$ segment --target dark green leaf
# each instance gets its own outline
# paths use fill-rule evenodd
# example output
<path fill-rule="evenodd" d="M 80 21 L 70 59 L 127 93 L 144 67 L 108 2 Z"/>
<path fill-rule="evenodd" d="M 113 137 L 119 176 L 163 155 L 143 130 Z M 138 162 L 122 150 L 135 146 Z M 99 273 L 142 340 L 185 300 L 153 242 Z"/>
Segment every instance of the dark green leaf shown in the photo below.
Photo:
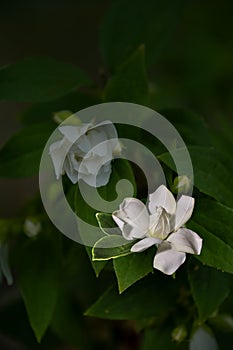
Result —
<path fill-rule="evenodd" d="M 138 282 L 123 293 L 119 294 L 117 286 L 113 286 L 104 293 L 97 302 L 88 309 L 85 314 L 88 316 L 110 319 L 127 320 L 147 318 L 165 314 L 170 312 L 170 308 L 174 306 L 175 301 L 177 297 L 177 285 L 174 279 L 161 277 L 156 274 L 156 275 L 149 276 Z"/>
<path fill-rule="evenodd" d="M 38 104 L 34 105 L 25 112 L 23 114 L 21 117 L 22 122 L 27 125 L 35 123 L 39 123 L 48 121 L 52 120 L 55 113 L 62 110 L 68 110 L 74 113 L 84 108 L 100 103 L 100 99 L 96 96 L 84 93 L 80 91 L 75 92 L 59 99 L 50 102 Z M 87 121 L 82 121 L 85 122 Z"/>
<path fill-rule="evenodd" d="M 77 67 L 71 64 L 60 62 L 48 57 L 36 57 L 32 58 L 28 58 L 22 61 L 0 68 L 0 99 L 5 100 L 12 100 L 26 102 L 38 102 L 51 100 L 63 96 L 76 88 L 90 84 L 89 80 L 83 72 Z"/>
<path fill-rule="evenodd" d="M 134 176 L 129 162 L 123 159 L 115 159 L 112 165 L 112 172 L 109 183 L 105 186 L 98 188 L 99 194 L 107 201 L 113 201 L 117 196 L 116 185 L 121 178 L 127 179 L 131 182 L 134 187 L 134 191 L 136 192 L 136 186 Z M 80 192 L 78 186 L 76 186 L 75 205 L 75 211 L 81 219 L 95 226 L 99 226 L 96 217 L 96 212 L 97 210 L 86 203 Z M 92 259 L 91 248 L 88 247 L 86 248 L 94 270 L 97 276 L 104 267 L 107 261 L 93 261 Z M 119 204 L 124 198 L 126 193 L 118 193 L 119 197 Z M 86 234 L 85 229 L 81 229 L 83 228 L 79 226 L 81 237 L 83 234 L 84 238 Z M 100 233 L 99 239 L 103 236 L 103 232 L 99 229 Z"/>
<path fill-rule="evenodd" d="M 108 235 L 115 234 L 121 234 L 121 232 L 119 228 L 114 221 L 112 217 L 112 214 L 104 213 L 97 213 L 96 216 L 100 229 L 106 234 Z"/>
<path fill-rule="evenodd" d="M 209 134 L 209 130 L 203 118 L 196 114 L 185 110 L 179 109 L 163 109 L 158 112 L 165 117 L 169 122 L 173 124 L 184 140 L 185 144 L 193 146 L 211 146 L 211 139 Z"/>
<path fill-rule="evenodd" d="M 41 237 L 34 241 L 27 241 L 25 245 L 22 248 L 18 257 L 17 266 L 19 270 L 18 275 L 18 280 L 28 315 L 31 326 L 35 333 L 37 340 L 40 341 L 49 325 L 51 321 L 56 303 L 60 286 L 61 254 L 59 238 L 60 237 L 46 238 Z"/>
<path fill-rule="evenodd" d="M 200 320 L 203 322 L 215 312 L 221 304 L 227 297 L 229 295 L 230 291 L 228 276 L 224 273 L 197 263 L 189 269 L 189 278 L 193 297 L 198 310 Z M 210 293 L 207 292 L 209 289 Z"/>
<path fill-rule="evenodd" d="M 171 332 L 166 331 L 157 329 L 148 329 L 145 331 L 143 343 L 141 350 L 156 350 L 154 349 L 163 350 L 172 350 L 177 349 L 177 348 L 176 344 L 172 341 Z"/>
<path fill-rule="evenodd" d="M 111 9 L 107 14 L 101 33 L 101 48 L 104 59 L 110 68 L 114 68 L 123 62 L 139 45 L 144 44 L 146 48 L 148 64 L 154 62 L 165 48 L 169 49 L 174 36 L 176 26 L 179 22 L 182 8 L 182 1 L 175 2 L 170 0 L 160 1 L 148 1 L 134 0 L 122 1 L 115 1 Z"/>
<path fill-rule="evenodd" d="M 117 277 L 119 292 L 121 293 L 133 284 L 144 277 L 151 272 L 153 272 L 153 257 L 155 253 L 153 248 L 145 252 L 139 253 L 133 253 L 127 256 L 122 257 L 118 259 L 115 259 L 113 263 L 115 272 Z"/>
<path fill-rule="evenodd" d="M 221 270 L 225 272 L 233 273 L 233 250 L 231 246 L 219 238 L 214 234 L 205 229 L 204 227 L 198 224 L 193 221 L 190 221 L 187 226 L 191 229 L 199 234 L 203 239 L 203 245 L 202 250 L 200 255 L 194 256 L 204 264 Z"/>
<path fill-rule="evenodd" d="M 195 186 L 202 192 L 214 198 L 224 204 L 228 205 L 229 207 L 233 207 L 233 193 L 228 189 L 233 188 L 233 181 L 232 172 L 228 170 L 229 166 L 227 168 L 221 159 L 221 155 L 216 152 L 213 148 L 200 147 L 196 146 L 191 146 L 187 148 L 189 150 L 194 169 L 194 176 Z M 166 153 L 158 157 L 162 161 L 173 170 L 176 171 L 175 165 L 169 153 Z M 182 159 L 183 155 L 181 150 L 178 149 L 173 152 L 182 164 L 183 161 L 185 168 L 185 159 Z"/>
<path fill-rule="evenodd" d="M 131 102 L 141 104 L 146 104 L 148 96 L 148 86 L 146 70 L 145 65 L 145 58 L 144 47 L 140 46 L 128 60 L 121 65 L 116 73 L 108 82 L 105 89 L 104 94 L 104 100 L 108 102 L 115 101 L 127 102 Z"/>
<path fill-rule="evenodd" d="M 136 242 L 129 241 L 124 238 L 120 235 L 111 235 L 105 236 L 101 238 L 101 239 L 97 241 L 92 250 L 92 257 L 93 261 L 97 260 L 98 261 L 105 260 L 109 260 L 114 258 L 118 258 L 132 253 L 131 252 L 130 250 L 133 245 Z"/>
<path fill-rule="evenodd" d="M 232 209 L 213 200 L 209 199 L 197 199 L 192 219 L 194 221 L 206 229 L 232 248 L 233 250 L 233 233 L 232 229 L 233 225 L 233 209 Z"/>
<path fill-rule="evenodd" d="M 62 294 L 59 298 L 55 309 L 51 325 L 52 329 L 58 336 L 62 340 L 78 347 L 83 346 L 83 338 L 82 329 L 83 321 L 81 317 L 82 313 L 78 309 L 76 304 L 72 301 L 70 295 Z"/>
<path fill-rule="evenodd" d="M 0 151 L 0 176 L 5 177 L 17 178 L 18 177 L 26 177 L 38 174 L 39 170 L 39 166 L 42 153 L 46 143 L 54 129 L 54 123 L 46 123 L 42 125 L 33 125 L 26 128 L 20 131 L 11 138 L 3 147 Z"/>

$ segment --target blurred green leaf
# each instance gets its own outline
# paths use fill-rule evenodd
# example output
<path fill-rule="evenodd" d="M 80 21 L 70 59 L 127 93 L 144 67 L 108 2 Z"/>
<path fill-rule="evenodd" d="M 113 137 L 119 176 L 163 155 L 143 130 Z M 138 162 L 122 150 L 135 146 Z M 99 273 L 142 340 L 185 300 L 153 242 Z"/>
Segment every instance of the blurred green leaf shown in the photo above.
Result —
<path fill-rule="evenodd" d="M 224 273 L 215 269 L 201 265 L 202 264 L 196 264 L 189 269 L 189 278 L 193 297 L 198 310 L 200 320 L 203 322 L 214 313 L 230 293 L 230 289 L 228 276 Z M 208 289 L 212 292 L 207 293 Z"/>
<path fill-rule="evenodd" d="M 99 239 L 95 244 L 92 250 L 92 257 L 93 261 L 97 260 L 98 261 L 104 260 L 108 260 L 121 257 L 130 254 L 132 254 L 130 250 L 132 246 L 135 242 L 130 241 L 126 240 L 123 236 L 119 235 L 115 235 L 114 234 L 106 236 L 105 236 Z"/>
<path fill-rule="evenodd" d="M 200 116 L 196 114 L 186 110 L 178 109 L 165 109 L 159 110 L 159 113 L 166 118 L 169 122 L 173 124 L 187 145 L 206 146 L 211 146 L 211 139 L 209 131 L 209 128 L 206 123 L 204 119 Z"/>
<path fill-rule="evenodd" d="M 71 64 L 60 62 L 48 57 L 36 57 L 25 59 L 22 61 L 0 68 L 0 99 L 5 100 L 12 100 L 26 102 L 36 102 L 52 100 L 65 95 L 71 91 L 81 86 L 85 86 L 90 84 L 90 80 L 86 76 L 79 68 Z"/>
<path fill-rule="evenodd" d="M 167 330 L 155 329 L 147 329 L 144 334 L 143 344 L 142 345 L 141 350 L 152 350 L 156 349 L 161 350 L 159 349 L 168 350 L 173 350 L 178 348 L 177 344 L 172 341 L 171 332 L 165 331 Z"/>
<path fill-rule="evenodd" d="M 51 123 L 45 123 L 42 125 L 33 125 L 21 130 L 10 139 L 3 147 L 0 151 L 0 176 L 3 177 L 15 178 L 22 177 L 27 177 L 38 174 L 39 170 L 39 166 L 42 153 L 45 145 L 54 129 L 54 125 L 51 121 Z"/>
<path fill-rule="evenodd" d="M 145 57 L 144 46 L 140 46 L 119 68 L 116 73 L 108 82 L 105 88 L 104 93 L 104 101 L 109 102 L 113 101 L 130 102 L 141 104 L 146 104 L 148 99 L 148 86 L 146 70 L 145 63 Z"/>
<path fill-rule="evenodd" d="M 233 180 L 232 173 L 228 167 L 232 165 L 230 163 L 226 166 L 221 156 L 217 151 L 212 148 L 193 146 L 189 146 L 188 150 L 190 154 L 193 165 L 194 171 L 194 183 L 197 188 L 202 192 L 214 198 L 220 202 L 228 206 L 233 208 L 233 192 L 229 189 L 233 188 Z M 159 156 L 159 159 L 172 169 L 172 170 L 176 171 L 175 165 L 169 153 L 166 153 Z M 185 159 L 182 158 L 183 156 L 182 150 L 177 149 L 176 151 L 174 148 L 174 153 L 179 161 L 185 165 Z"/>
<path fill-rule="evenodd" d="M 44 103 L 36 104 L 31 107 L 22 114 L 21 117 L 23 124 L 27 125 L 31 124 L 44 122 L 52 120 L 54 114 L 59 111 L 64 110 L 69 110 L 75 113 L 80 110 L 96 104 L 100 103 L 100 98 L 99 98 L 93 94 L 89 94 L 81 92 L 82 91 L 78 91 L 53 101 L 48 102 Z M 87 122 L 86 120 L 82 122 Z"/>
<path fill-rule="evenodd" d="M 57 334 L 59 338 L 68 343 L 77 346 L 83 346 L 83 336 L 82 331 L 83 325 L 82 314 L 80 310 L 78 310 L 77 305 L 72 301 L 70 296 L 66 294 L 63 294 L 59 296 L 53 316 L 51 327 L 53 332 Z"/>
<path fill-rule="evenodd" d="M 39 343 L 51 321 L 57 300 L 58 294 L 60 287 L 61 257 L 61 253 L 59 236 L 55 236 L 53 237 L 41 237 L 36 240 L 26 241 L 19 253 L 17 259 L 18 277 L 18 281 L 22 294 L 27 311 L 30 323 L 35 333 L 36 337 Z"/>
<path fill-rule="evenodd" d="M 175 280 L 166 278 L 158 278 L 161 276 L 155 275 L 157 276 L 151 275 L 138 282 L 123 293 L 119 294 L 117 286 L 113 286 L 109 289 L 86 311 L 85 315 L 102 318 L 120 320 L 129 320 L 153 317 L 169 313 L 169 310 L 174 307 L 175 301 L 177 297 L 177 285 Z"/>
<path fill-rule="evenodd" d="M 123 62 L 138 46 L 144 44 L 147 52 L 147 61 L 150 65 L 160 56 L 164 48 L 169 48 L 170 42 L 174 39 L 175 29 L 180 20 L 183 1 L 179 0 L 175 2 L 171 0 L 166 0 L 162 2 L 152 1 L 130 0 L 126 2 L 122 0 L 113 2 L 112 8 L 108 12 L 102 28 L 100 41 L 102 54 L 105 61 L 108 66 L 113 69 Z"/>
<path fill-rule="evenodd" d="M 152 248 L 153 249 L 140 253 L 133 253 L 129 255 L 122 257 L 118 259 L 114 259 L 113 264 L 115 272 L 117 277 L 119 292 L 121 293 L 133 284 L 147 275 L 151 272 L 153 272 L 153 257 L 156 251 Z"/>

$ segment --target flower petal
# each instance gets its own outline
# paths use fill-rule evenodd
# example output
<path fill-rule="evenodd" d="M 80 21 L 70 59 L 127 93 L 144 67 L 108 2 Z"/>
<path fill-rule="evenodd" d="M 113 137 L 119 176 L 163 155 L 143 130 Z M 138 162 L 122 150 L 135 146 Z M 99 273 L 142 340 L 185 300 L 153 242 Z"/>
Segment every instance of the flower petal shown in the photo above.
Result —
<path fill-rule="evenodd" d="M 156 255 L 155 255 L 153 264 L 154 268 L 159 270 L 165 274 L 170 275 L 171 275 L 184 263 L 186 258 L 186 254 L 182 252 L 178 252 L 175 250 L 173 250 L 170 244 L 166 242 L 163 242 L 163 243 L 159 245 Z"/>
<path fill-rule="evenodd" d="M 65 125 L 58 128 L 60 132 L 64 135 L 66 139 L 70 141 L 73 144 L 75 142 L 90 129 L 93 125 L 92 123 L 84 123 L 79 126 L 75 126 Z"/>
<path fill-rule="evenodd" d="M 146 206 L 139 200 L 135 198 L 126 198 L 121 204 L 119 210 L 113 213 L 113 218 L 117 224 L 118 224 L 122 231 L 123 236 L 127 239 L 140 238 L 145 237 L 149 227 L 149 215 Z M 120 219 L 124 224 L 124 226 L 119 222 L 116 218 Z"/>
<path fill-rule="evenodd" d="M 69 141 L 64 138 L 62 140 L 55 142 L 54 143 L 50 145 L 49 152 L 50 156 L 51 156 L 55 172 L 57 180 L 63 173 L 63 164 L 65 160 L 67 154 L 69 150 L 71 145 Z"/>
<path fill-rule="evenodd" d="M 134 252 L 141 252 L 145 250 L 154 245 L 162 243 L 161 242 L 161 240 L 156 238 L 152 238 L 146 237 L 135 244 L 131 247 L 131 251 Z"/>
<path fill-rule="evenodd" d="M 183 226 L 190 218 L 192 214 L 194 206 L 194 198 L 189 196 L 182 195 L 178 201 L 177 204 L 176 212 L 175 217 L 175 230 L 176 230 Z"/>
<path fill-rule="evenodd" d="M 149 203 L 148 205 L 150 213 L 153 214 L 155 213 L 157 207 L 161 207 L 165 209 L 167 213 L 172 215 L 175 213 L 176 207 L 176 202 L 174 197 L 170 191 L 163 185 L 161 185 L 155 192 L 149 195 Z"/>
<path fill-rule="evenodd" d="M 191 230 L 185 228 L 181 228 L 176 232 L 172 233 L 168 238 L 167 241 L 171 243 L 175 250 L 179 251 L 180 252 L 184 252 L 192 254 L 200 254 L 202 247 L 202 240 L 199 236 L 198 234 Z"/>

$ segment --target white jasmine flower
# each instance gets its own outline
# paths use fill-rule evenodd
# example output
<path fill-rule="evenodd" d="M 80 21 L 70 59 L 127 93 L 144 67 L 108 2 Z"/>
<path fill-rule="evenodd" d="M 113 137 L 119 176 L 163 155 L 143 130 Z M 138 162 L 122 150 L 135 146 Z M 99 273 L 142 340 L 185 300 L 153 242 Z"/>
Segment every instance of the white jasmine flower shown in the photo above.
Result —
<path fill-rule="evenodd" d="M 185 223 L 189 220 L 192 214 L 194 205 L 194 198 L 188 196 L 182 195 L 177 202 L 170 191 L 162 184 L 155 192 L 149 195 L 149 199 L 148 208 L 139 200 L 135 198 L 126 198 L 120 206 L 119 210 L 114 212 L 112 216 L 122 232 L 123 237 L 128 240 L 141 239 L 131 247 L 131 252 L 141 252 L 154 245 L 158 247 L 155 255 L 153 264 L 154 268 L 159 270 L 166 274 L 171 275 L 183 264 L 186 258 L 186 253 L 195 254 L 200 254 L 202 246 L 202 239 L 193 231 L 184 227 Z"/>
<path fill-rule="evenodd" d="M 111 121 L 105 121 L 98 124 L 91 123 L 82 123 L 79 125 L 66 125 L 59 127 L 59 131 L 64 135 L 63 139 L 50 145 L 50 155 L 52 159 L 57 179 L 65 173 L 73 183 L 77 183 L 80 178 L 92 187 L 99 187 L 107 184 L 109 180 L 111 172 L 111 161 L 114 156 L 114 152 L 119 150 L 119 143 L 117 139 L 117 132 L 115 127 Z M 100 144 L 98 147 L 94 148 L 94 147 Z"/>

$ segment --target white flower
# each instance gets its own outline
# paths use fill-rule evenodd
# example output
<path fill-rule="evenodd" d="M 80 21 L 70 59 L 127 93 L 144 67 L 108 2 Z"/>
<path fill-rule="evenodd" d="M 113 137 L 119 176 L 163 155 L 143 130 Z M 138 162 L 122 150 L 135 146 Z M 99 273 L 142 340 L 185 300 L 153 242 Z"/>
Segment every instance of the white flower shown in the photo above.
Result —
<path fill-rule="evenodd" d="M 194 198 L 188 196 L 182 195 L 178 201 L 176 202 L 171 192 L 162 184 L 155 192 L 149 195 L 148 209 L 141 201 L 135 198 L 126 198 L 120 206 L 119 210 L 114 212 L 112 216 L 122 232 L 123 237 L 128 240 L 141 239 L 131 247 L 131 252 L 141 252 L 154 245 L 158 247 L 155 255 L 153 264 L 154 268 L 159 270 L 166 274 L 171 275 L 183 264 L 186 258 L 186 253 L 195 254 L 200 254 L 202 246 L 202 239 L 193 231 L 184 227 L 184 225 L 190 218 L 192 214 L 194 205 Z"/>
<path fill-rule="evenodd" d="M 111 172 L 111 161 L 114 155 L 115 149 L 119 151 L 119 143 L 117 139 L 117 132 L 115 127 L 111 121 L 105 121 L 95 125 L 92 123 L 82 123 L 79 125 L 66 125 L 59 127 L 59 131 L 64 135 L 63 139 L 50 145 L 50 155 L 52 159 L 57 179 L 65 173 L 73 183 L 77 183 L 80 178 L 92 187 L 99 187 L 107 184 L 109 180 Z"/>

